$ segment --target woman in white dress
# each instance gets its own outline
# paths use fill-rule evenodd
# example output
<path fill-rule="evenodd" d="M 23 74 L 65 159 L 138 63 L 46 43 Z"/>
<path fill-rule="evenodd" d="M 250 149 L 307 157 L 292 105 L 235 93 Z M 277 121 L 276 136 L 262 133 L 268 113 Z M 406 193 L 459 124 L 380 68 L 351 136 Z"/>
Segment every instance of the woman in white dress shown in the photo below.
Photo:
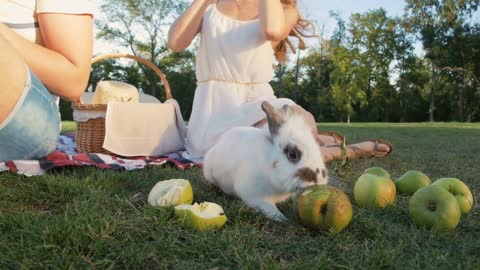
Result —
<path fill-rule="evenodd" d="M 169 32 L 168 45 L 170 49 L 177 52 L 186 49 L 198 33 L 201 36 L 196 68 L 197 86 L 187 133 L 185 157 L 200 162 L 207 151 L 227 129 L 237 126 L 260 126 L 264 124 L 265 115 L 260 105 L 265 99 L 277 107 L 287 104 L 294 105 L 293 101 L 275 97 L 269 82 L 274 77 L 273 64 L 275 57 L 281 61 L 285 57 L 287 40 L 290 35 L 298 36 L 299 30 L 307 28 L 306 21 L 300 18 L 296 5 L 296 0 L 217 0 L 194 0 L 185 13 L 175 21 Z M 347 146 L 348 158 L 356 158 L 360 156 L 385 156 L 393 150 L 392 145 L 382 140 L 374 140 Z M 327 161 L 341 157 L 341 150 L 338 144 L 342 138 L 333 133 L 320 133 L 317 140 L 323 144 L 322 151 Z M 318 133 L 314 117 L 297 105 L 296 110 L 302 111 L 312 127 L 312 131 Z"/>

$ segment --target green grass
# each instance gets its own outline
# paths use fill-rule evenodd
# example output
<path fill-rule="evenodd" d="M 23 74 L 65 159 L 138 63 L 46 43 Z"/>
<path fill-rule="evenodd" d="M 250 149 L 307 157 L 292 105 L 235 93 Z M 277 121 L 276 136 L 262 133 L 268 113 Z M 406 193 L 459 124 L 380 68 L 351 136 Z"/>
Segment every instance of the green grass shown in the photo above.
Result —
<path fill-rule="evenodd" d="M 71 132 L 75 130 L 76 128 L 76 122 L 72 121 L 62 121 L 62 133 Z"/>
<path fill-rule="evenodd" d="M 480 269 L 480 210 L 477 205 L 472 213 L 462 219 L 456 231 L 441 233 L 418 228 L 412 224 L 407 211 L 408 197 L 399 196 L 394 206 L 383 210 L 354 208 L 353 220 L 349 227 L 338 235 L 311 231 L 296 223 L 291 200 L 279 206 L 291 221 L 286 224 L 274 223 L 247 207 L 239 200 L 207 187 L 202 181 L 201 171 L 197 169 L 182 171 L 171 168 L 151 168 L 135 171 L 104 171 L 93 168 L 67 169 L 52 171 L 45 176 L 29 178 L 8 173 L 0 174 L 0 269 L 65 269 L 105 268 L 114 269 L 223 269 L 230 268 L 271 269 Z M 354 181 L 368 166 L 380 166 L 387 169 L 395 179 L 409 169 L 421 170 L 434 179 L 446 176 L 458 177 L 468 184 L 478 199 L 480 192 L 480 125 L 455 123 L 415 124 L 391 124 L 370 123 L 366 124 L 320 124 L 319 129 L 337 131 L 346 135 L 350 143 L 373 137 L 390 139 L 397 149 L 390 157 L 382 159 L 366 159 L 354 161 L 339 175 L 334 172 L 337 163 L 330 163 L 330 173 L 351 198 Z M 213 201 L 223 206 L 229 219 L 221 231 L 202 233 L 182 228 L 173 215 L 172 209 L 156 209 L 146 204 L 146 195 L 157 181 L 172 178 L 185 178 L 191 181 L 196 201 Z"/>

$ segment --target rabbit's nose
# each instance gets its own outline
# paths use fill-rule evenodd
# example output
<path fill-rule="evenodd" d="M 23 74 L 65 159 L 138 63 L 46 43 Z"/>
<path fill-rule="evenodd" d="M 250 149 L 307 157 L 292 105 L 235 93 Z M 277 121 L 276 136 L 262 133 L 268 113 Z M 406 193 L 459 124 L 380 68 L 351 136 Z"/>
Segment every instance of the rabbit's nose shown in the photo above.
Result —
<path fill-rule="evenodd" d="M 321 171 L 322 176 L 324 179 L 327 175 L 327 171 L 324 167 Z M 320 169 L 318 168 L 316 168 L 315 172 L 318 174 L 320 174 Z"/>

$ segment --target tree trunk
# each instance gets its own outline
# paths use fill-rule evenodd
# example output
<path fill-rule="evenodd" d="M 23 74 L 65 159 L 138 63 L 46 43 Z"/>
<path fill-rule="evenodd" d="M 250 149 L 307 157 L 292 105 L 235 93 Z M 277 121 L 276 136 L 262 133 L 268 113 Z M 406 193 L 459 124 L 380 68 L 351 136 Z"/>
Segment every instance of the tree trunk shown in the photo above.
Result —
<path fill-rule="evenodd" d="M 352 108 L 351 100 L 351 96 L 349 96 L 348 99 L 347 115 L 347 124 L 350 124 L 351 122 L 351 113 L 353 109 Z"/>
<path fill-rule="evenodd" d="M 434 122 L 435 100 L 435 95 L 437 80 L 437 74 L 436 69 L 433 65 L 433 62 L 432 64 L 432 83 L 430 96 L 429 115 L 429 120 L 430 122 Z"/>
<path fill-rule="evenodd" d="M 458 103 L 459 108 L 458 112 L 459 116 L 461 122 L 465 121 L 465 93 L 467 89 L 467 74 L 466 72 L 462 72 L 463 82 L 462 80 L 462 85 L 460 88 L 460 95 Z"/>
<path fill-rule="evenodd" d="M 384 114 L 382 121 L 383 122 L 389 122 L 390 109 L 388 101 L 389 99 L 389 93 L 387 89 L 383 89 L 384 95 Z"/>
<path fill-rule="evenodd" d="M 371 83 L 373 79 L 371 69 L 369 71 L 369 75 L 367 89 L 366 93 L 367 101 L 367 106 L 364 108 L 363 113 L 363 121 L 369 122 L 370 120 L 371 122 L 370 115 L 371 115 L 370 110 L 371 112 L 372 97 Z"/>
<path fill-rule="evenodd" d="M 283 92 L 284 88 L 283 83 L 283 78 L 285 71 L 285 66 L 283 64 L 279 64 L 279 70 L 278 74 L 279 80 L 279 97 L 283 97 Z"/>
<path fill-rule="evenodd" d="M 462 84 L 460 88 L 459 99 L 459 121 L 463 122 L 465 118 L 464 115 L 464 106 L 465 102 L 464 101 L 465 93 L 467 90 L 467 81 L 466 83 L 467 77 L 467 73 L 465 67 L 465 57 L 464 52 L 462 47 L 461 55 L 461 59 L 462 69 L 465 70 L 461 73 L 462 77 Z"/>
<path fill-rule="evenodd" d="M 465 83 L 465 79 L 464 77 L 464 81 L 461 87 L 460 86 L 459 101 L 459 121 L 463 122 L 464 120 L 464 94 L 466 85 Z"/>
<path fill-rule="evenodd" d="M 299 69 L 300 52 L 300 48 L 298 51 L 296 64 L 296 68 L 295 85 L 294 98 L 294 102 L 297 103 L 298 101 L 298 93 L 299 89 L 298 85 Z"/>
<path fill-rule="evenodd" d="M 433 89 L 432 87 L 432 92 L 430 97 L 429 114 L 429 120 L 430 122 L 434 122 L 434 115 L 435 103 Z"/>

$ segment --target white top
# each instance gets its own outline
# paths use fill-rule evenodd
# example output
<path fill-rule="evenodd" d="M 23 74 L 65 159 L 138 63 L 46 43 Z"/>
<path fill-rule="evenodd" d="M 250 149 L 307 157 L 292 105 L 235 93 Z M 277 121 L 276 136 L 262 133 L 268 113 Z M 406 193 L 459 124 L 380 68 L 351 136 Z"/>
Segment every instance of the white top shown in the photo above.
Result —
<path fill-rule="evenodd" d="M 261 109 L 261 101 L 268 100 L 276 107 L 286 104 L 294 104 L 289 100 L 275 98 L 273 90 L 269 84 L 274 74 L 273 70 L 274 52 L 270 42 L 264 38 L 261 32 L 260 21 L 256 19 L 247 21 L 236 20 L 226 16 L 213 4 L 204 13 L 200 36 L 201 38 L 197 58 L 196 73 L 198 84 L 195 94 L 191 115 L 189 121 L 186 143 L 186 151 L 183 156 L 194 161 L 200 162 L 207 151 L 227 129 L 238 126 L 250 126 L 265 118 L 265 114 Z"/>
<path fill-rule="evenodd" d="M 43 45 L 36 16 L 36 14 L 43 13 L 81 14 L 89 14 L 93 15 L 95 10 L 93 3 L 87 0 L 0 0 L 0 23 L 4 23 L 4 24 L 29 40 L 38 44 Z"/>

